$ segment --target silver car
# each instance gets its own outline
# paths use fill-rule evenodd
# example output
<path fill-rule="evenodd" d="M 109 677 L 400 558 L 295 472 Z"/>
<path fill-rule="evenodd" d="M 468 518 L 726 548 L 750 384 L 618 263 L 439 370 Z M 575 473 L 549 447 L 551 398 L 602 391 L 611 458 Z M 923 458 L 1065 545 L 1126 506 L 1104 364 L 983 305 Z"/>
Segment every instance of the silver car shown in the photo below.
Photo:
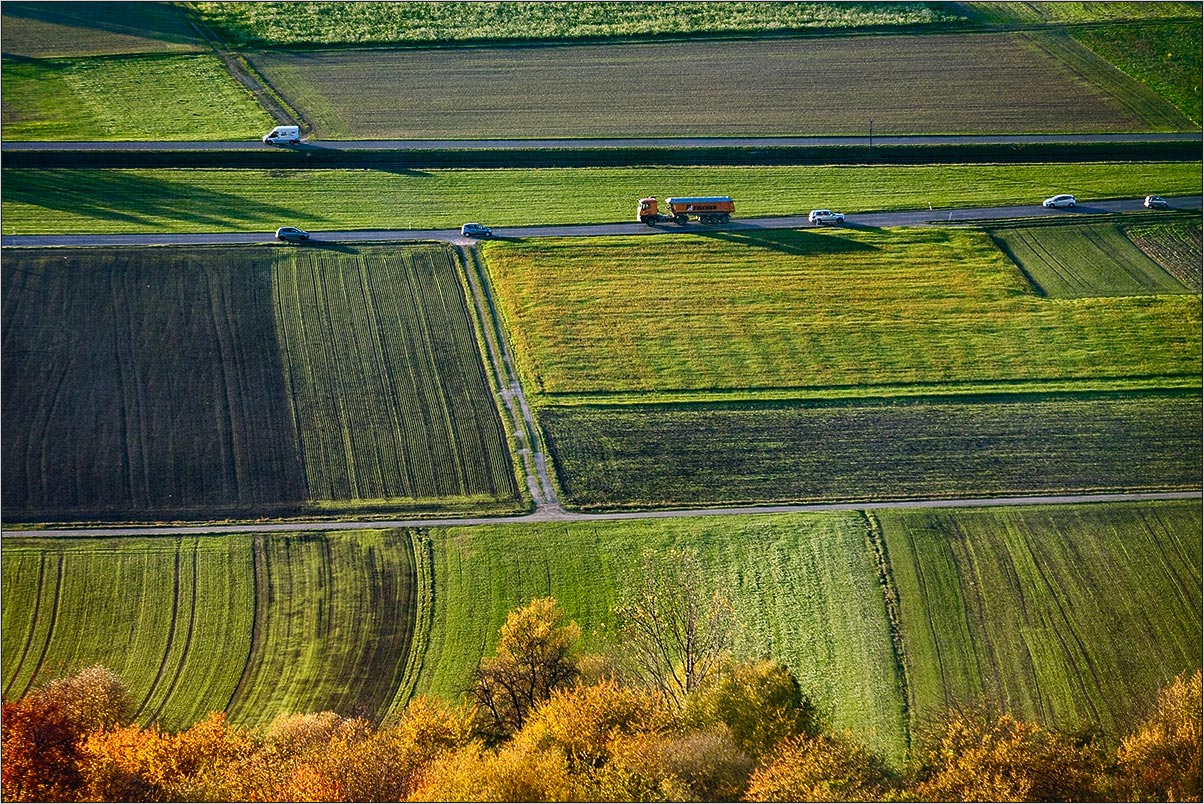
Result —
<path fill-rule="evenodd" d="M 1143 204 L 1145 208 L 1152 209 L 1164 209 L 1168 208 L 1168 202 L 1160 196 L 1154 195 L 1150 195 L 1145 197 Z"/>
<path fill-rule="evenodd" d="M 1066 194 L 1059 194 L 1044 200 L 1042 205 L 1046 208 L 1071 208 L 1075 207 L 1077 202 L 1074 195 Z"/>

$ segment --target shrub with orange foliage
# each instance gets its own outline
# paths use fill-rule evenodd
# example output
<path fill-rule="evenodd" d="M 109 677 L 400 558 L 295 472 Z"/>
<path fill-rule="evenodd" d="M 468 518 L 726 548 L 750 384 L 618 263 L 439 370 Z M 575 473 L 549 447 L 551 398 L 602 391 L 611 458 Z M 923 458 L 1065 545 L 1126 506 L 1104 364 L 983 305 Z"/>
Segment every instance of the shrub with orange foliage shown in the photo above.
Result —
<path fill-rule="evenodd" d="M 1189 677 L 1179 676 L 1161 692 L 1153 712 L 1131 735 L 1124 739 L 1118 751 L 1118 793 L 1122 799 L 1132 800 L 1200 801 L 1202 797 L 1204 756 L 1202 749 L 1202 706 L 1202 675 L 1199 669 Z"/>
<path fill-rule="evenodd" d="M 53 681 L 31 692 L 18 701 L 4 701 L 1 717 L 0 751 L 3 761 L 0 770 L 0 793 L 8 801 L 48 801 L 75 800 L 84 784 L 79 766 L 81 747 L 88 732 L 117 726 L 127 721 L 133 709 L 123 683 L 113 673 L 98 665 L 82 670 L 71 676 Z"/>
<path fill-rule="evenodd" d="M 893 775 L 883 759 L 856 743 L 848 733 L 798 737 L 781 745 L 771 762 L 753 773 L 745 798 L 748 801 L 879 801 L 895 786 Z"/>
<path fill-rule="evenodd" d="M 1063 735 L 1049 731 L 1034 723 L 1018 720 L 1006 714 L 991 718 L 980 712 L 953 712 L 944 722 L 937 745 L 922 758 L 918 781 L 908 794 L 920 800 L 963 801 L 1099 801 L 1107 787 L 1106 758 L 1097 745 L 1078 743 Z"/>

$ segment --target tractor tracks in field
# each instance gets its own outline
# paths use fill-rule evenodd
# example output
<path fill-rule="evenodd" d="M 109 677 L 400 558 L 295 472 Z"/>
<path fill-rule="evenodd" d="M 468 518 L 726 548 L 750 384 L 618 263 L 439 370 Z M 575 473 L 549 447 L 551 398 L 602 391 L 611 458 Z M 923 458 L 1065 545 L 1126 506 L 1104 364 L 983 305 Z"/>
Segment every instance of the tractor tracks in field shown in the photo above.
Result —
<path fill-rule="evenodd" d="M 508 346 L 504 326 L 489 288 L 482 259 L 476 247 L 457 246 L 456 250 L 468 285 L 469 299 L 474 309 L 484 353 L 488 361 L 504 421 L 515 445 L 514 451 L 522 462 L 529 493 L 538 513 L 553 516 L 564 513 L 554 489 L 536 426 Z"/>
<path fill-rule="evenodd" d="M 873 553 L 881 587 L 898 683 L 902 709 L 902 725 L 905 744 L 911 749 L 911 697 L 899 604 L 898 591 L 894 581 L 884 534 L 877 518 L 872 511 L 864 510 L 859 512 L 865 523 L 868 541 Z"/>

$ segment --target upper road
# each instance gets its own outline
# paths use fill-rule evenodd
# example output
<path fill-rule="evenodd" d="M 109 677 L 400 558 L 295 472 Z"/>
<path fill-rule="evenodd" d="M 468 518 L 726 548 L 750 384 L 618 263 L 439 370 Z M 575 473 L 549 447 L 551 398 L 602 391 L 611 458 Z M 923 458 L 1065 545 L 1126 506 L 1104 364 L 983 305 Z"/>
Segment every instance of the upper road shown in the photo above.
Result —
<path fill-rule="evenodd" d="M 1143 209 L 1141 198 L 1103 201 L 1085 200 L 1073 209 L 1047 209 L 1036 203 L 1027 205 L 947 210 L 923 210 L 848 214 L 845 226 L 851 228 L 870 228 L 958 223 L 1016 218 L 1060 216 L 1089 216 L 1095 214 L 1139 211 Z M 683 226 L 672 223 L 650 226 L 637 222 L 572 225 L 493 227 L 494 236 L 502 238 L 637 235 L 723 231 L 733 232 L 811 227 L 805 215 L 792 216 L 740 219 L 721 225 L 704 225 L 692 222 Z M 69 235 L 3 235 L 0 244 L 7 247 L 174 245 L 228 245 L 274 241 L 274 232 L 227 232 L 192 234 L 91 234 Z M 311 245 L 320 246 L 322 242 L 432 240 L 465 242 L 458 229 L 432 230 L 398 230 L 311 231 Z M 1197 210 L 1202 208 L 1202 196 L 1167 197 L 1171 209 Z"/>
<path fill-rule="evenodd" d="M 624 148 L 778 147 L 800 147 L 999 144 L 1069 144 L 1203 141 L 1202 132 L 1163 133 L 970 135 L 846 136 L 760 137 L 726 138 L 707 137 L 695 138 L 504 139 L 404 140 L 313 140 L 291 148 L 297 150 L 490 150 Z M 260 150 L 273 147 L 254 141 L 165 142 L 134 141 L 84 142 L 6 141 L 0 144 L 2 151 L 201 151 Z"/>

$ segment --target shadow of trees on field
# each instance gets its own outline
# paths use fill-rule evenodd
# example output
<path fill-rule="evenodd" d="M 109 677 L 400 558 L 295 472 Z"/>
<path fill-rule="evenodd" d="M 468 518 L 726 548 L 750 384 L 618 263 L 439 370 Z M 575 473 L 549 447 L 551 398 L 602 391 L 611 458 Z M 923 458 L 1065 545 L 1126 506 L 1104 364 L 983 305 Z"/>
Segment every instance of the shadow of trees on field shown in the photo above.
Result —
<path fill-rule="evenodd" d="M 3 2 L 3 16 L 7 18 L 22 19 L 69 27 L 92 29 L 117 34 L 179 44 L 203 46 L 203 42 L 196 36 L 186 33 L 188 24 L 183 11 L 168 3 L 132 2 Z M 5 53 L 9 52 L 10 47 L 21 47 L 16 35 L 5 37 Z"/>
<path fill-rule="evenodd" d="M 746 246 L 764 249 L 781 253 L 799 256 L 815 256 L 829 254 L 877 251 L 878 247 L 861 241 L 837 236 L 821 235 L 813 231 L 789 229 L 774 229 L 770 230 L 748 230 L 702 231 L 696 233 L 700 236 Z"/>
<path fill-rule="evenodd" d="M 3 179 L 5 201 L 105 220 L 158 227 L 166 223 L 181 223 L 217 227 L 258 227 L 271 229 L 303 219 L 311 226 L 329 219 L 310 210 L 301 210 L 274 200 L 260 200 L 195 185 L 178 183 L 154 176 L 117 171 L 73 171 L 69 172 L 12 170 L 5 172 Z M 266 185 L 262 196 L 269 198 L 273 194 L 271 186 Z"/>

